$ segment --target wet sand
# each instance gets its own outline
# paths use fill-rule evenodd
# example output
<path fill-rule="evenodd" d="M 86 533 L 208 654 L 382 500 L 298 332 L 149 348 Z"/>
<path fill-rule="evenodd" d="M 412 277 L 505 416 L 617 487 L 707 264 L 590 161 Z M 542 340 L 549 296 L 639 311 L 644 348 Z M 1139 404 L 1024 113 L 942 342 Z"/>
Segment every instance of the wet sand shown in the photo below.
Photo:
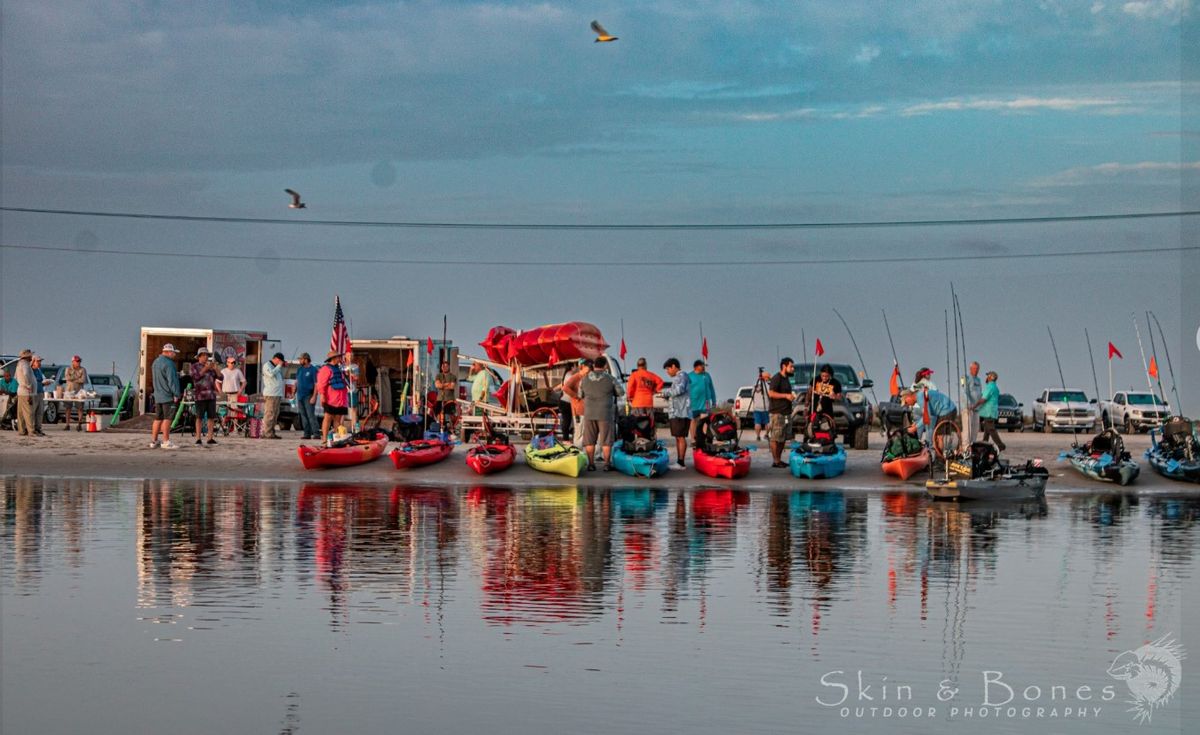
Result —
<path fill-rule="evenodd" d="M 386 456 L 366 465 L 328 470 L 306 471 L 300 465 L 295 449 L 301 443 L 298 432 L 282 432 L 282 440 L 219 438 L 217 447 L 195 446 L 190 435 L 174 434 L 175 450 L 150 449 L 148 432 L 108 431 L 93 434 L 62 430 L 62 425 L 48 426 L 46 438 L 27 438 L 6 431 L 0 437 L 0 472 L 5 475 L 129 479 L 260 480 L 358 484 L 465 485 L 523 487 L 571 484 L 602 486 L 656 485 L 679 488 L 719 485 L 760 490 L 785 490 L 799 487 L 856 490 L 923 489 L 923 473 L 905 483 L 883 475 L 878 466 L 883 439 L 876 433 L 871 436 L 871 450 L 850 451 L 845 475 L 831 480 L 798 480 L 783 469 L 771 469 L 767 442 L 756 442 L 752 432 L 743 434 L 743 445 L 755 447 L 751 475 L 740 480 L 715 480 L 696 473 L 689 460 L 687 469 L 675 467 L 665 477 L 639 481 L 616 472 L 588 472 L 577 480 L 530 470 L 521 459 L 509 470 L 487 477 L 478 476 L 464 464 L 466 447 L 458 446 L 449 459 L 437 465 L 413 470 L 396 470 Z M 1057 458 L 1059 451 L 1071 447 L 1071 434 L 1006 433 L 1009 460 L 1041 458 L 1052 474 L 1047 492 L 1115 492 L 1118 486 L 1086 479 Z M 1200 486 L 1168 480 L 1155 474 L 1141 458 L 1150 438 L 1140 435 L 1127 438 L 1127 447 L 1142 466 L 1141 476 L 1127 490 L 1140 492 L 1200 493 Z"/>

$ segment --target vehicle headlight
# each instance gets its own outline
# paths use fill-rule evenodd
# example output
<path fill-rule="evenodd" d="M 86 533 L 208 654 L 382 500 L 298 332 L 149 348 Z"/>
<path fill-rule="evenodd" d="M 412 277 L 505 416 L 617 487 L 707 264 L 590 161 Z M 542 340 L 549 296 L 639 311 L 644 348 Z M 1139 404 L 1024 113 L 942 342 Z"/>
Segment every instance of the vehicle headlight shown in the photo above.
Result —
<path fill-rule="evenodd" d="M 851 404 L 862 404 L 865 400 L 863 395 L 858 393 L 852 393 L 848 395 L 848 399 Z"/>
<path fill-rule="evenodd" d="M 1141 417 L 1143 414 L 1141 410 L 1136 410 L 1136 409 L 1131 411 L 1131 414 L 1136 417 Z"/>

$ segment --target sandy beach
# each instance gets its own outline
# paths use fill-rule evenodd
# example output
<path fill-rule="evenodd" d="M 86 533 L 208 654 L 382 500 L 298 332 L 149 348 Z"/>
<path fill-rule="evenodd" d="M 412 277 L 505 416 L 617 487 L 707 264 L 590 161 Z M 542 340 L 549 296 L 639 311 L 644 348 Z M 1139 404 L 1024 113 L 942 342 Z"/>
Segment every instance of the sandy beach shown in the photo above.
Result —
<path fill-rule="evenodd" d="M 458 485 L 524 487 L 570 484 L 609 487 L 649 484 L 675 488 L 709 486 L 719 483 L 754 490 L 776 491 L 806 487 L 865 491 L 902 489 L 923 490 L 923 474 L 905 483 L 884 476 L 878 468 L 882 438 L 876 434 L 871 437 L 871 450 L 850 451 L 845 475 L 831 480 L 797 480 L 785 470 L 771 469 L 767 444 L 743 435 L 743 445 L 756 447 L 751 475 L 738 481 L 717 481 L 697 473 L 690 465 L 685 469 L 674 467 L 666 477 L 638 481 L 615 472 L 590 472 L 576 481 L 531 470 L 520 461 L 507 471 L 488 477 L 478 476 L 464 464 L 465 447 L 459 445 L 449 459 L 437 465 L 413 470 L 396 470 L 386 457 L 365 465 L 331 470 L 305 471 L 297 459 L 298 433 L 283 432 L 281 441 L 225 437 L 215 447 L 195 446 L 191 435 L 173 434 L 178 450 L 150 449 L 148 432 L 117 430 L 94 433 L 63 431 L 61 425 L 48 426 L 45 438 L 18 437 L 15 433 L 6 434 L 0 446 L 0 470 L 4 475 L 66 477 L 202 480 L 256 480 L 359 484 Z M 1056 456 L 1071 445 L 1072 435 L 1026 433 L 1005 434 L 1009 460 L 1041 458 L 1052 473 L 1047 492 L 1115 492 L 1117 486 L 1085 479 Z M 1200 487 L 1159 477 L 1142 461 L 1142 475 L 1127 490 L 1133 492 L 1199 493 Z M 1128 449 L 1139 461 L 1150 440 L 1145 434 L 1127 438 Z"/>

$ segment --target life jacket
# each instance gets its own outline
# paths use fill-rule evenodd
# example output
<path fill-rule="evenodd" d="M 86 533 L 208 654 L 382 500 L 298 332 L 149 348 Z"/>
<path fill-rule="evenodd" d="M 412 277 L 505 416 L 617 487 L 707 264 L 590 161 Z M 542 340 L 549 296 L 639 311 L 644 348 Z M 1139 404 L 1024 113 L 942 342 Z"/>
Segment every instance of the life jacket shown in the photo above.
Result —
<path fill-rule="evenodd" d="M 807 434 L 809 443 L 826 444 L 833 444 L 835 437 L 835 432 L 836 428 L 832 419 L 827 414 L 816 414 L 809 423 Z"/>
<path fill-rule="evenodd" d="M 647 416 L 621 416 L 618 422 L 618 429 L 620 437 L 627 451 L 634 453 L 649 451 L 655 448 L 655 431 L 653 419 Z"/>
<path fill-rule="evenodd" d="M 346 390 L 348 386 L 345 377 L 343 370 L 339 365 L 328 364 L 325 366 L 330 368 L 330 376 L 328 386 L 330 390 Z"/>
<path fill-rule="evenodd" d="M 723 443 L 732 442 L 736 442 L 738 433 L 738 427 L 735 421 L 727 414 L 718 414 L 713 417 L 708 426 L 708 431 L 713 441 Z"/>

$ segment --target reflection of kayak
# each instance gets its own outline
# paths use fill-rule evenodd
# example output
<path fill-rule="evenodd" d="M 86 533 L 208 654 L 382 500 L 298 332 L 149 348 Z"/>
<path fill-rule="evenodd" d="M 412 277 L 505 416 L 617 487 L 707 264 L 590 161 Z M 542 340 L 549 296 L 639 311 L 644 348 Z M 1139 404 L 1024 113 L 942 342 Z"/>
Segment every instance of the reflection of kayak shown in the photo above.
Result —
<path fill-rule="evenodd" d="M 483 475 L 495 473 L 508 468 L 513 464 L 516 454 L 515 450 L 510 444 L 487 444 L 471 447 L 466 454 L 466 464 L 478 474 Z"/>
<path fill-rule="evenodd" d="M 692 514 L 699 517 L 726 515 L 735 511 L 737 507 L 748 504 L 749 497 L 747 492 L 724 489 L 705 489 L 695 491 L 692 496 Z"/>
<path fill-rule="evenodd" d="M 562 508 L 574 508 L 578 500 L 578 489 L 574 487 L 565 488 L 537 488 L 529 491 L 530 498 L 538 505 L 555 506 Z"/>
<path fill-rule="evenodd" d="M 840 445 L 830 445 L 831 451 L 827 448 L 823 448 L 820 452 L 814 450 L 803 443 L 798 443 L 791 451 L 789 457 L 789 465 L 791 472 L 795 477 L 812 479 L 837 477 L 844 472 L 846 464 L 846 453 L 844 447 Z"/>
<path fill-rule="evenodd" d="M 448 442 L 438 439 L 422 439 L 403 443 L 389 454 L 396 469 L 412 468 L 437 463 L 447 458 L 453 450 L 453 445 Z"/>
<path fill-rule="evenodd" d="M 902 480 L 906 480 L 917 472 L 928 467 L 930 460 L 930 453 L 928 448 L 923 448 L 919 454 L 902 457 L 898 457 L 889 461 L 881 461 L 881 467 L 884 474 L 896 477 Z"/>
<path fill-rule="evenodd" d="M 311 469 L 357 465 L 377 459 L 384 453 L 389 440 L 388 435 L 381 431 L 375 431 L 372 436 L 357 436 L 348 444 L 331 448 L 303 445 L 297 448 L 299 458 L 305 469 Z"/>
<path fill-rule="evenodd" d="M 693 452 L 693 463 L 697 471 L 710 477 L 732 479 L 746 476 L 750 470 L 751 454 L 747 448 L 738 448 L 710 453 L 697 447 Z"/>
<path fill-rule="evenodd" d="M 648 489 L 616 489 L 611 491 L 611 499 L 614 510 L 618 516 L 627 518 L 652 516 L 654 512 L 654 504 L 652 491 Z"/>
<path fill-rule="evenodd" d="M 805 517 L 814 512 L 828 514 L 845 512 L 845 495 L 841 492 L 822 492 L 797 492 L 790 494 L 788 499 L 789 511 L 794 516 Z"/>
<path fill-rule="evenodd" d="M 666 474 L 669 469 L 669 458 L 665 443 L 660 440 L 656 441 L 653 449 L 642 453 L 630 453 L 625 451 L 625 442 L 619 439 L 611 448 L 611 458 L 613 467 L 624 474 L 634 477 L 650 478 Z"/>

